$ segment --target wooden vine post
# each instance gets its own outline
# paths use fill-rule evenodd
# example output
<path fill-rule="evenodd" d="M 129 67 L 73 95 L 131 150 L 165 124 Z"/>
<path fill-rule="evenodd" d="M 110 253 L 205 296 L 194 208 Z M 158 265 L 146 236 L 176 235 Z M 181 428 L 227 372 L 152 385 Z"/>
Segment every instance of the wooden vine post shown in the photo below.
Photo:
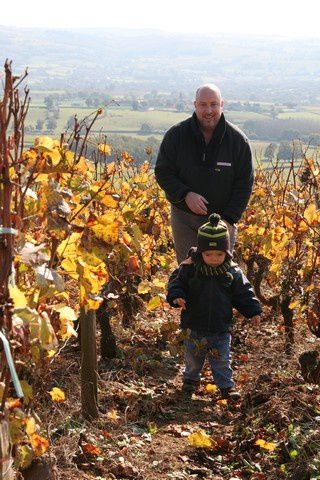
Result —
<path fill-rule="evenodd" d="M 82 414 L 86 419 L 91 420 L 98 418 L 98 405 L 97 382 L 97 358 L 96 335 L 96 315 L 94 310 L 89 310 L 87 313 L 82 306 L 80 313 L 81 347 L 81 394 Z"/>

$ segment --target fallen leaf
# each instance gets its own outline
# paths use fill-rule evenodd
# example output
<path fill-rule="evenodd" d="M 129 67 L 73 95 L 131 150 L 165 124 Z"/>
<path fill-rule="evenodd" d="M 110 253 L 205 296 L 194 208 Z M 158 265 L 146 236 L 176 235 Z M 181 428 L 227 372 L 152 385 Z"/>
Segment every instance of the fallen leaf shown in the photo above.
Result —
<path fill-rule="evenodd" d="M 150 300 L 147 305 L 147 310 L 150 311 L 154 310 L 162 306 L 162 302 L 161 297 L 157 295 Z"/>
<path fill-rule="evenodd" d="M 216 385 L 211 384 L 207 384 L 206 387 L 206 391 L 210 393 L 215 393 L 218 389 Z"/>
<path fill-rule="evenodd" d="M 107 418 L 112 421 L 115 422 L 119 420 L 120 416 L 119 416 L 117 411 L 114 409 L 113 409 L 108 412 L 107 413 Z"/>
<path fill-rule="evenodd" d="M 148 432 L 153 435 L 153 434 L 157 433 L 158 430 L 156 424 L 153 422 L 149 422 L 148 425 Z"/>
<path fill-rule="evenodd" d="M 193 433 L 188 436 L 188 440 L 190 445 L 197 448 L 214 448 L 218 445 L 217 444 L 209 435 L 208 436 L 204 430 L 201 429 Z"/>
<path fill-rule="evenodd" d="M 95 456 L 99 456 L 101 453 L 101 452 L 100 448 L 90 443 L 84 443 L 86 444 L 82 444 L 82 448 L 84 452 L 84 453 Z"/>
<path fill-rule="evenodd" d="M 277 444 L 276 444 L 272 442 L 266 442 L 266 441 L 262 439 L 258 439 L 257 441 L 256 439 L 255 445 L 257 445 L 264 449 L 269 451 L 273 451 L 277 448 Z"/>
<path fill-rule="evenodd" d="M 220 399 L 219 401 L 218 399 L 216 403 L 221 406 L 226 406 L 228 403 L 226 399 Z"/>
<path fill-rule="evenodd" d="M 55 387 L 49 392 L 48 392 L 51 396 L 51 397 L 54 402 L 61 403 L 65 401 L 65 393 L 60 389 L 56 387 Z"/>

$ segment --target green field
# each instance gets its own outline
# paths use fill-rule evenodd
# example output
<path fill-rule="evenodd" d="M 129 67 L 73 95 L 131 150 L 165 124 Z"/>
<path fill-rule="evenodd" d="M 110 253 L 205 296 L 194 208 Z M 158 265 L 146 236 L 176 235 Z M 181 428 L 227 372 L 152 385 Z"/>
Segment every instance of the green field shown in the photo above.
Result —
<path fill-rule="evenodd" d="M 292 112 L 294 111 L 279 113 L 277 117 L 277 118 L 282 119 L 295 119 L 314 120 L 319 122 L 320 118 L 320 109 L 316 109 L 319 111 L 308 109 L 308 111 L 304 111 L 304 110 L 296 112 Z"/>
<path fill-rule="evenodd" d="M 99 132 L 112 135 L 117 134 L 133 137 L 145 141 L 148 137 L 153 136 L 160 142 L 163 137 L 163 133 L 171 126 L 187 118 L 191 114 L 186 112 L 179 112 L 167 110 L 158 110 L 134 111 L 128 108 L 120 106 L 111 106 L 104 110 L 104 114 L 97 120 L 93 129 L 94 134 Z M 60 104 L 59 118 L 57 120 L 57 128 L 53 135 L 59 137 L 61 132 L 65 131 L 67 123 L 73 115 L 77 115 L 79 121 L 87 117 L 86 123 L 89 123 L 92 117 L 90 114 L 95 111 L 92 107 L 79 107 L 71 105 L 70 102 L 65 101 Z M 31 105 L 28 114 L 26 124 L 35 126 L 38 119 L 45 120 L 46 116 L 46 109 L 43 102 L 45 94 L 50 92 L 33 92 L 34 101 Z M 248 112 L 228 111 L 225 116 L 232 122 L 241 126 L 244 121 L 251 119 L 256 119 L 267 118 L 267 116 L 252 112 Z M 262 159 L 264 151 L 269 142 L 254 141 L 252 145 L 253 152 L 255 159 Z M 142 124 L 149 124 L 154 133 L 139 134 L 139 132 Z M 27 134 L 25 138 L 27 147 L 32 144 L 34 137 L 40 134 L 40 131 L 33 134 Z M 44 130 L 42 134 L 48 133 Z"/>
<path fill-rule="evenodd" d="M 105 133 L 138 134 L 142 124 L 149 124 L 152 130 L 159 135 L 173 125 L 187 118 L 190 114 L 186 112 L 179 112 L 167 110 L 157 110 L 135 111 L 127 108 L 111 106 L 105 110 L 104 114 L 96 121 L 94 129 Z M 73 106 L 65 102 L 61 104 L 60 109 L 56 132 L 60 132 L 64 130 L 70 117 L 77 115 L 79 120 L 83 119 L 93 112 L 93 108 Z M 266 118 L 269 116 L 251 112 L 237 112 L 229 111 L 225 115 L 230 121 L 240 125 L 247 120 L 256 120 Z M 39 100 L 31 105 L 29 111 L 27 118 L 26 125 L 35 125 L 38 119 L 45 119 L 46 115 L 46 110 L 44 105 Z"/>
<path fill-rule="evenodd" d="M 257 120 L 257 121 L 261 120 L 270 119 L 270 115 L 260 113 L 245 111 L 231 111 L 231 110 L 226 112 L 226 118 L 232 122 L 233 123 L 241 124 L 249 120 Z"/>
<path fill-rule="evenodd" d="M 183 120 L 189 116 L 190 112 L 178 112 L 171 109 L 150 109 L 142 111 L 134 111 L 126 106 L 118 106 L 113 104 L 104 109 L 104 113 L 96 121 L 92 130 L 94 134 L 102 133 L 107 135 L 115 135 L 128 136 L 142 140 L 146 140 L 152 136 L 160 143 L 164 133 L 169 127 Z M 86 124 L 90 123 L 95 111 L 94 107 L 87 107 L 81 99 L 60 101 L 59 115 L 55 132 L 47 132 L 45 126 L 42 132 L 28 132 L 25 138 L 26 146 L 33 144 L 34 137 L 40 134 L 47 134 L 59 138 L 61 132 L 65 131 L 68 121 L 76 115 L 79 121 L 86 119 Z M 34 90 L 32 94 L 32 101 L 25 124 L 35 126 L 38 119 L 46 120 L 47 112 L 44 102 L 45 96 L 55 93 L 63 93 L 65 92 L 41 91 Z M 226 110 L 227 119 L 241 128 L 246 120 L 261 120 L 270 119 L 270 115 L 252 112 Z M 279 114 L 277 118 L 284 119 L 292 118 L 299 119 L 310 119 L 319 120 L 320 112 L 320 106 L 309 106 L 298 111 L 289 110 Z M 251 141 L 254 158 L 256 163 L 263 159 L 265 150 L 270 142 L 258 141 Z M 142 124 L 149 124 L 150 131 L 140 134 Z"/>

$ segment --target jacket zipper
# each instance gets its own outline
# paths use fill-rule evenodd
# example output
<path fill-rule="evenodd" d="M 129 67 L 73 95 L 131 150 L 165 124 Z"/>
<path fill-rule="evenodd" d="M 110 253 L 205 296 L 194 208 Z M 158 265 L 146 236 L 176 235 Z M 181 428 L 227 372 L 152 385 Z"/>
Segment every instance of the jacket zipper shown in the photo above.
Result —
<path fill-rule="evenodd" d="M 202 161 L 205 162 L 206 158 L 206 150 L 204 150 L 202 158 Z"/>

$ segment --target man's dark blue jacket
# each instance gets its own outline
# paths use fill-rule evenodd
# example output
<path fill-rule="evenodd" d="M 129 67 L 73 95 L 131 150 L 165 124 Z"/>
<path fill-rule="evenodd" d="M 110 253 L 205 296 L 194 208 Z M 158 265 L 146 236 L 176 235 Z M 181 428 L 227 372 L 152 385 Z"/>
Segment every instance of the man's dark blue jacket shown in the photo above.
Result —
<path fill-rule="evenodd" d="M 186 310 L 181 311 L 181 328 L 188 329 L 204 334 L 228 332 L 232 324 L 233 314 L 233 307 L 248 319 L 263 312 L 259 301 L 255 296 L 252 286 L 239 267 L 235 264 L 229 268 L 228 272 L 217 276 L 207 276 L 196 272 L 194 263 L 186 264 L 182 263 L 171 275 L 169 281 L 167 299 L 168 303 L 175 308 L 177 305 L 173 303 L 173 299 L 182 298 L 186 300 Z"/>
<path fill-rule="evenodd" d="M 165 192 L 170 203 L 183 210 L 190 212 L 184 200 L 187 193 L 191 191 L 200 194 L 208 200 L 208 215 L 215 212 L 230 223 L 236 223 L 240 218 L 247 205 L 252 190 L 253 180 L 253 170 L 251 149 L 248 140 L 240 130 L 225 119 L 224 115 L 222 115 L 210 141 L 206 146 L 195 112 L 192 117 L 170 128 L 165 135 L 159 150 L 155 168 L 155 173 L 158 184 Z"/>

